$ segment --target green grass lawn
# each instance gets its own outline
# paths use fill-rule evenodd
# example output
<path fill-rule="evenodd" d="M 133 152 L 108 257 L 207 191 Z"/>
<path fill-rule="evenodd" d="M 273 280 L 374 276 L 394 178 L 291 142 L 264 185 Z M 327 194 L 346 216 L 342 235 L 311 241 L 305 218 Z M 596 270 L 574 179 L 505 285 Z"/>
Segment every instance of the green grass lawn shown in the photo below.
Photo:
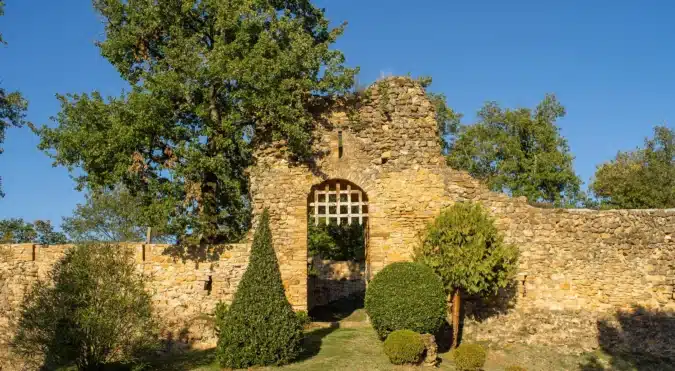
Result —
<path fill-rule="evenodd" d="M 255 368 L 260 371 L 273 370 L 293 371 L 298 370 L 314 371 L 335 370 L 427 370 L 431 368 L 406 366 L 394 366 L 390 364 L 374 331 L 370 327 L 334 328 L 309 329 L 305 343 L 305 350 L 300 359 L 292 364 L 277 368 Z M 549 371 L 562 370 L 577 370 L 590 371 L 601 370 L 600 365 L 608 365 L 606 359 L 601 356 L 596 358 L 591 354 L 582 356 L 562 355 L 549 348 L 514 345 L 496 349 L 488 349 L 488 360 L 485 367 L 486 371 L 501 370 L 510 365 L 516 364 L 526 367 L 528 371 L 543 370 Z M 214 359 L 214 350 L 192 352 L 158 362 L 155 367 L 162 370 L 181 370 L 206 371 L 221 370 Z M 437 370 L 455 370 L 449 353 L 441 354 L 441 362 Z M 594 364 L 590 359 L 596 359 Z"/>

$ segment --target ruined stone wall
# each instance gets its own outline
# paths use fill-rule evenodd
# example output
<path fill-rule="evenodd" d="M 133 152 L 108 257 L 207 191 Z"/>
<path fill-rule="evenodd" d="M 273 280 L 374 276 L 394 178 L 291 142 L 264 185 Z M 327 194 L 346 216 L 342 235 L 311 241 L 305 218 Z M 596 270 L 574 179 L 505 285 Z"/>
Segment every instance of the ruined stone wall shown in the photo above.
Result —
<path fill-rule="evenodd" d="M 216 341 L 211 317 L 218 301 L 231 302 L 237 286 L 247 266 L 250 246 L 246 244 L 239 244 L 223 246 L 217 260 L 210 262 L 183 261 L 166 254 L 167 245 L 155 245 L 129 244 L 125 248 L 133 249 L 139 273 L 144 275 L 146 287 L 151 294 L 155 311 L 162 327 L 162 337 L 175 343 L 199 346 L 214 346 Z M 22 244 L 20 245 L 0 245 L 0 366 L 8 364 L 8 342 L 13 335 L 21 304 L 25 294 L 38 279 L 45 279 L 55 262 L 63 256 L 69 245 L 44 247 L 39 245 Z"/>
<path fill-rule="evenodd" d="M 257 214 L 265 207 L 270 208 L 276 247 L 282 261 L 283 274 L 291 301 L 296 308 L 304 309 L 306 304 L 306 237 L 307 196 L 312 186 L 329 179 L 345 179 L 362 188 L 369 198 L 369 237 L 366 255 L 368 278 L 391 262 L 410 259 L 423 229 L 443 208 L 457 201 L 473 201 L 481 203 L 493 216 L 509 242 L 517 245 L 521 252 L 520 266 L 514 298 L 518 309 L 586 310 L 600 312 L 641 304 L 656 308 L 674 308 L 675 210 L 642 211 L 638 210 L 606 211 L 545 209 L 530 206 L 524 198 L 515 199 L 489 190 L 467 174 L 447 167 L 441 154 L 434 112 L 421 87 L 410 79 L 395 77 L 377 82 L 365 93 L 356 113 L 337 110 L 327 117 L 328 125 L 319 126 L 316 133 L 315 162 L 310 165 L 289 163 L 281 147 L 264 149 L 257 154 L 258 161 L 251 174 L 253 200 Z M 343 135 L 343 157 L 338 154 L 338 131 Z"/>
<path fill-rule="evenodd" d="M 526 200 L 492 192 L 464 172 L 447 167 L 441 151 L 434 111 L 422 88 L 411 79 L 395 77 L 380 81 L 367 90 L 353 109 L 337 107 L 317 122 L 314 147 L 315 155 L 312 163 L 293 163 L 281 143 L 257 151 L 255 164 L 250 170 L 252 204 L 255 217 L 269 207 L 273 239 L 287 296 L 297 311 L 308 308 L 307 239 L 308 196 L 312 187 L 330 179 L 344 179 L 360 187 L 368 197 L 368 232 L 365 274 L 366 281 L 389 263 L 411 259 L 422 230 L 445 207 L 455 202 L 469 200 L 481 203 L 493 216 L 509 242 L 517 245 L 521 253 L 519 273 L 511 296 L 517 313 L 547 313 L 578 311 L 589 313 L 609 313 L 635 304 L 662 310 L 675 310 L 675 210 L 637 210 L 603 211 L 543 209 L 529 206 Z M 209 339 L 205 325 L 191 324 L 190 320 L 212 312 L 217 300 L 230 301 L 246 265 L 249 246 L 233 245 L 214 263 L 180 262 L 162 254 L 163 246 L 145 246 L 145 261 L 138 244 L 139 269 L 152 277 L 148 282 L 158 309 L 168 324 L 167 329 L 175 338 L 186 327 L 193 341 Z M 12 252 L 8 255 L 0 253 L 0 336 L 5 335 L 27 287 L 62 254 L 62 247 L 36 248 L 34 255 L 31 244 L 1 248 Z M 212 281 L 210 296 L 205 288 L 209 276 Z M 338 151 L 339 132 L 342 136 L 343 152 Z M 579 325 L 579 334 L 590 329 L 571 319 Z M 7 338 L 0 339 L 0 349 Z"/>
<path fill-rule="evenodd" d="M 365 264 L 361 262 L 349 261 L 344 261 L 324 260 L 315 257 L 312 261 L 312 272 L 308 279 L 308 309 L 328 304 L 343 299 L 349 298 L 358 295 L 363 295 L 366 289 L 365 270 Z"/>

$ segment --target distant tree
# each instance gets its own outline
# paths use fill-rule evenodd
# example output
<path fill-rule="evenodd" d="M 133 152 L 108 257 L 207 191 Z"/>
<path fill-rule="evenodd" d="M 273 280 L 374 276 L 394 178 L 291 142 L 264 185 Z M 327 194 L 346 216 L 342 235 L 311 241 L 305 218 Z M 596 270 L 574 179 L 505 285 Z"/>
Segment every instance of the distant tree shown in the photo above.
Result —
<path fill-rule="evenodd" d="M 343 261 L 351 260 L 356 261 L 362 261 L 365 257 L 365 229 L 362 224 L 355 222 L 351 224 L 344 223 L 339 225 L 332 223 L 328 224 L 322 223 L 315 225 L 312 218 L 308 218 L 308 252 L 310 256 L 318 256 L 324 259 Z"/>
<path fill-rule="evenodd" d="M 54 231 L 50 221 L 41 220 L 37 220 L 33 223 L 26 222 L 20 218 L 0 220 L 0 243 L 33 243 L 47 245 L 63 244 L 68 242 L 67 237 L 61 232 Z"/>
<path fill-rule="evenodd" d="M 146 240 L 147 225 L 142 224 L 148 220 L 153 221 L 149 226 L 153 226 L 153 241 L 160 242 L 170 242 L 172 237 L 165 233 L 168 215 L 161 215 L 162 209 L 158 209 L 156 214 L 144 215 L 143 201 L 137 196 L 131 195 L 125 187 L 121 186 L 109 191 L 95 192 L 87 192 L 85 203 L 77 205 L 72 216 L 64 217 L 61 227 L 71 240 L 77 242 L 97 241 L 112 242 L 136 242 Z"/>
<path fill-rule="evenodd" d="M 534 111 L 528 108 L 502 109 L 495 102 L 487 103 L 478 113 L 479 121 L 475 124 L 461 127 L 455 140 L 451 143 L 448 156 L 448 163 L 451 167 L 468 171 L 473 176 L 484 181 L 491 190 L 507 193 L 514 196 L 526 196 L 530 202 L 539 202 L 550 203 L 558 207 L 575 206 L 584 201 L 586 197 L 581 190 L 581 180 L 573 170 L 573 157 L 565 138 L 561 136 L 555 121 L 565 115 L 565 110 L 554 95 L 547 95 Z"/>
<path fill-rule="evenodd" d="M 306 0 L 253 0 L 231 1 L 196 0 L 131 1 L 125 0 L 94 0 L 94 6 L 105 22 L 105 39 L 98 44 L 102 53 L 132 87 L 130 92 L 114 98 L 105 98 L 98 93 L 60 96 L 61 110 L 56 119 L 58 127 L 37 129 L 41 139 L 40 148 L 51 154 L 57 165 L 81 169 L 76 178 L 80 189 L 87 188 L 97 192 L 122 184 L 132 193 L 140 195 L 147 216 L 153 211 L 170 214 L 169 228 L 181 244 L 214 244 L 240 239 L 250 227 L 250 205 L 246 168 L 251 162 L 251 151 L 261 144 L 284 139 L 297 159 L 308 158 L 314 123 L 313 106 L 327 96 L 347 93 L 353 84 L 356 71 L 345 67 L 343 53 L 329 48 L 343 32 L 344 26 L 331 29 L 323 11 Z"/>
<path fill-rule="evenodd" d="M 497 293 L 499 289 L 505 288 L 513 282 L 517 269 L 518 251 L 516 247 L 505 243 L 502 236 L 485 210 L 478 204 L 459 202 L 446 209 L 427 227 L 421 245 L 414 251 L 416 260 L 431 267 L 441 278 L 448 293 L 452 295 L 453 323 L 453 348 L 457 347 L 460 321 L 461 296 L 466 294 L 484 296 Z"/>
<path fill-rule="evenodd" d="M 37 234 L 37 239 L 33 242 L 44 245 L 51 245 L 64 244 L 68 242 L 68 240 L 65 234 L 61 232 L 56 232 L 54 231 L 50 221 L 40 220 L 36 220 L 33 225 L 35 230 Z"/>
<path fill-rule="evenodd" d="M 460 113 L 456 112 L 448 106 L 446 96 L 441 93 L 435 93 L 428 90 L 428 88 L 432 82 L 432 77 L 422 77 L 417 80 L 425 89 L 427 97 L 434 107 L 436 115 L 436 119 L 443 153 L 447 153 L 450 147 L 451 141 L 458 132 L 460 127 L 460 122 L 463 115 Z"/>
<path fill-rule="evenodd" d="M 12 243 L 16 244 L 21 243 L 30 243 L 36 241 L 38 236 L 32 223 L 29 223 L 20 218 L 13 218 L 11 219 L 0 220 L 0 242 L 7 244 Z"/>
<path fill-rule="evenodd" d="M 654 137 L 645 139 L 644 148 L 639 148 L 631 152 L 619 152 L 614 160 L 598 166 L 594 179 L 589 187 L 591 191 L 597 198 L 601 208 L 621 208 L 630 209 L 653 208 L 675 208 L 675 130 L 658 125 L 654 130 Z"/>
<path fill-rule="evenodd" d="M 12 126 L 17 127 L 21 127 L 26 123 L 25 118 L 25 113 L 27 109 L 27 101 L 17 92 L 8 92 L 4 89 L 0 87 L 0 155 L 3 151 L 2 145 L 4 142 L 6 129 Z M 4 1 L 0 1 L 0 16 L 4 15 Z M 2 180 L 0 177 L 0 198 L 5 196 L 2 190 Z M 6 44 L 0 32 L 0 45 Z"/>

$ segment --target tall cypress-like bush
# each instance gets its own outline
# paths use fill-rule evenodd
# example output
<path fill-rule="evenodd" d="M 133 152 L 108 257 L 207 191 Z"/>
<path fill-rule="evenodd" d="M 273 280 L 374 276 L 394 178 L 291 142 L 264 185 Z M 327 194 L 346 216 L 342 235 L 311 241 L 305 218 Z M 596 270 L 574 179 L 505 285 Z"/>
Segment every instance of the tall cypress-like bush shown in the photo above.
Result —
<path fill-rule="evenodd" d="M 252 246 L 249 265 L 240 283 L 231 306 L 222 322 L 219 334 L 217 356 L 221 366 L 237 369 L 255 366 L 278 365 L 290 362 L 297 356 L 300 350 L 302 337 L 302 327 L 285 295 L 278 263 L 272 244 L 268 210 L 264 210 Z"/>

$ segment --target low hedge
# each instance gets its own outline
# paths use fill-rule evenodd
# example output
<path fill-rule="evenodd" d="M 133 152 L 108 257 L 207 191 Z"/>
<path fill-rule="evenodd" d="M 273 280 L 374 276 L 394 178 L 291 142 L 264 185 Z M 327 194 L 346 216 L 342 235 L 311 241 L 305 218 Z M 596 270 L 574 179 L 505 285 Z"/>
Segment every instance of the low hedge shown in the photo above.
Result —
<path fill-rule="evenodd" d="M 365 299 L 365 308 L 374 327 L 381 339 L 385 339 L 392 331 L 407 329 L 421 334 L 426 333 L 436 333 L 443 325 L 446 315 L 446 297 L 441 279 L 436 275 L 432 269 L 422 264 L 409 262 L 398 262 L 387 266 L 375 276 L 368 286 Z"/>
<path fill-rule="evenodd" d="M 391 333 L 384 342 L 384 350 L 391 363 L 396 365 L 409 364 L 416 364 L 421 361 L 425 348 L 424 343 L 419 333 L 409 330 L 398 330 Z"/>

